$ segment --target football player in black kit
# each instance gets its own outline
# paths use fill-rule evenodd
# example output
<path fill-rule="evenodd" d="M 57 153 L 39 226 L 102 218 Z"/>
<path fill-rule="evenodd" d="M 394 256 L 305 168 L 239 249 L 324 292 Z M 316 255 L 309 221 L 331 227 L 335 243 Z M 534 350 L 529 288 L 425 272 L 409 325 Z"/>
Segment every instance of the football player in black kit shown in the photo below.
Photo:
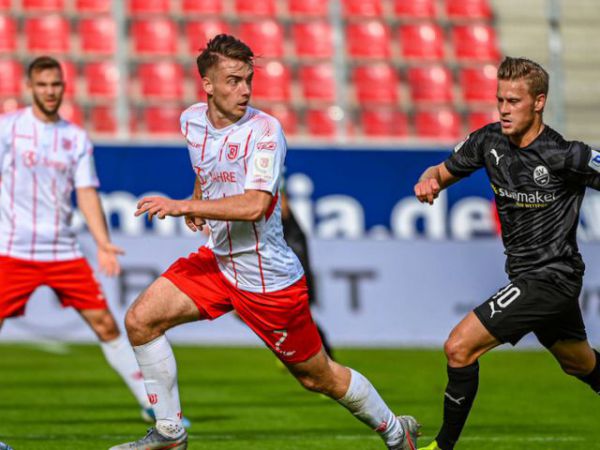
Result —
<path fill-rule="evenodd" d="M 415 186 L 415 194 L 421 202 L 433 203 L 441 190 L 481 168 L 486 170 L 495 195 L 507 259 L 505 267 L 511 282 L 473 310 L 453 329 L 444 347 L 448 362 L 448 383 L 445 391 L 443 424 L 435 440 L 425 450 L 450 450 L 454 448 L 466 421 L 478 388 L 478 358 L 501 343 L 516 344 L 526 333 L 533 332 L 541 343 L 552 353 L 565 372 L 578 378 L 600 394 L 600 355 L 588 343 L 578 299 L 582 285 L 584 266 L 576 241 L 579 211 L 587 186 L 600 191 L 600 153 L 581 142 L 567 141 L 558 133 L 543 123 L 542 116 L 548 93 L 548 74 L 540 65 L 527 59 L 507 57 L 498 68 L 497 106 L 500 116 L 500 122 L 490 124 L 472 133 L 455 150 L 447 160 L 426 170 Z"/>

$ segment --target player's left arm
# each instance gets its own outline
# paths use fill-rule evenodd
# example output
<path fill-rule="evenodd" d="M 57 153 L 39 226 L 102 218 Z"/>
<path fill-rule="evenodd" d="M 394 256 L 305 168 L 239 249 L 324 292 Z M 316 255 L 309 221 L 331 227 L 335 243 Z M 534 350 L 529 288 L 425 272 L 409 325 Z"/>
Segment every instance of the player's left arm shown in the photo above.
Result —
<path fill-rule="evenodd" d="M 117 276 L 120 272 L 120 264 L 116 256 L 125 253 L 122 249 L 116 246 L 111 242 L 103 209 L 97 190 L 99 183 L 96 173 L 93 155 L 93 148 L 91 143 L 86 137 L 84 145 L 79 154 L 74 173 L 74 183 L 76 190 L 76 196 L 77 204 L 85 219 L 89 230 L 93 237 L 97 245 L 98 264 L 101 271 L 110 276 Z"/>
<path fill-rule="evenodd" d="M 568 150 L 563 171 L 563 177 L 570 183 L 595 189 L 600 191 L 600 151 L 596 150 L 581 142 L 573 142 Z"/>

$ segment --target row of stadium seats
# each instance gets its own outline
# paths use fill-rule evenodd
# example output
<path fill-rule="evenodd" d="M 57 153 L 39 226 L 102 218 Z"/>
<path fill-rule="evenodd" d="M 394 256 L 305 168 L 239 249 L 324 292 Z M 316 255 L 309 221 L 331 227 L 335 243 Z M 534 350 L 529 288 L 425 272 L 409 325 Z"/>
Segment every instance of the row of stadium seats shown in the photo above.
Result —
<path fill-rule="evenodd" d="M 391 107 L 365 107 L 353 111 L 345 131 L 350 136 L 378 137 L 385 138 L 421 139 L 455 141 L 467 133 L 491 122 L 498 120 L 497 113 L 492 110 L 470 110 L 463 114 L 452 107 L 441 107 L 433 109 L 417 109 L 413 114 Z M 291 137 L 306 136 L 329 138 L 335 137 L 340 116 L 339 109 L 335 106 L 294 110 L 285 104 L 275 104 L 262 108 L 280 120 L 286 134 Z M 179 117 L 184 106 L 175 104 L 168 105 L 131 106 L 129 129 L 137 136 L 153 136 L 176 137 L 180 134 L 179 125 Z M 96 136 L 114 134 L 118 127 L 113 105 L 96 105 L 83 108 L 71 102 L 65 102 L 61 108 L 61 114 L 64 118 L 84 126 Z M 19 105 L 13 100 L 0 100 L 0 113 L 15 109 Z"/>
<path fill-rule="evenodd" d="M 456 85 L 452 71 L 446 66 L 440 64 L 410 67 L 401 78 L 397 69 L 386 63 L 355 66 L 351 71 L 351 83 L 344 85 L 354 91 L 356 101 L 362 104 L 384 104 L 393 105 L 405 101 L 401 92 L 406 87 L 413 104 L 434 103 L 451 103 L 458 99 L 470 104 L 495 103 L 496 69 L 494 65 L 463 67 L 458 70 L 458 85 Z M 253 98 L 260 101 L 331 102 L 336 101 L 336 82 L 333 64 L 327 63 L 312 64 L 300 66 L 293 81 L 291 70 L 279 61 L 271 61 L 257 69 L 253 85 Z M 130 95 L 137 80 L 138 95 L 148 99 L 173 100 L 183 100 L 190 97 L 205 99 L 197 69 L 192 65 L 187 78 L 182 65 L 169 61 L 139 64 L 130 83 Z M 119 94 L 120 75 L 113 61 L 89 62 L 83 66 L 82 77 L 78 76 L 76 66 L 70 62 L 62 63 L 67 83 L 67 95 L 81 94 L 93 99 L 115 99 Z M 0 60 L 0 97 L 22 96 L 23 66 L 18 61 Z M 186 81 L 194 85 L 193 92 L 185 92 Z M 294 95 L 294 86 L 299 93 Z"/>
<path fill-rule="evenodd" d="M 251 46 L 256 54 L 268 58 L 282 58 L 288 56 L 303 58 L 332 58 L 334 53 L 332 27 L 328 21 L 318 21 L 295 23 L 291 26 L 290 39 L 286 39 L 286 29 L 282 24 L 270 19 L 240 23 L 236 26 L 218 19 L 185 21 L 185 39 L 181 39 L 177 22 L 168 18 L 132 20 L 130 31 L 132 53 L 138 56 L 171 56 L 195 54 L 210 37 L 222 32 L 234 33 Z M 453 57 L 459 60 L 496 61 L 499 57 L 496 34 L 493 27 L 483 22 L 452 26 L 447 33 L 439 24 L 431 22 L 401 25 L 394 30 L 386 23 L 375 20 L 348 23 L 346 27 L 346 48 L 349 56 L 373 59 L 391 59 L 398 56 L 405 60 L 441 60 Z M 25 19 L 23 28 L 26 50 L 34 52 L 70 53 L 73 49 L 70 21 L 58 14 Z M 81 19 L 77 24 L 79 53 L 111 56 L 116 50 L 116 23 L 110 16 Z M 16 19 L 6 16 L 0 16 L 0 52 L 16 52 L 18 48 L 18 28 Z M 286 42 L 290 42 L 294 52 L 286 50 Z M 180 42 L 185 42 L 185 49 L 180 47 Z M 398 55 L 393 54 L 399 45 Z"/>
<path fill-rule="evenodd" d="M 179 2 L 170 0 L 127 0 L 126 10 L 129 15 L 220 15 L 228 13 L 243 17 L 274 17 L 288 15 L 306 17 L 327 17 L 330 6 L 329 0 L 288 0 L 284 2 L 275 0 L 234 0 L 230 3 L 222 0 L 183 0 Z M 443 12 L 448 19 L 453 20 L 492 19 L 492 13 L 488 0 L 416 0 L 341 0 L 342 12 L 345 17 L 390 17 L 416 19 L 435 19 Z M 73 0 L 73 4 L 66 0 L 0 0 L 0 11 L 20 7 L 24 13 L 53 12 L 63 12 L 70 9 L 79 14 L 102 13 L 111 12 L 112 0 Z"/>

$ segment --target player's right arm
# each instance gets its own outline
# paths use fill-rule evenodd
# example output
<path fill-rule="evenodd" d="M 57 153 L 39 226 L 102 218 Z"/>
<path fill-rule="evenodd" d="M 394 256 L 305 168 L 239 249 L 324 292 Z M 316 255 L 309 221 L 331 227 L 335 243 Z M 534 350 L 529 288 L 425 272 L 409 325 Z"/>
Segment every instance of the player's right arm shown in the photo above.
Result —
<path fill-rule="evenodd" d="M 415 194 L 418 200 L 423 203 L 433 204 L 434 200 L 438 197 L 440 191 L 446 188 L 460 179 L 450 173 L 443 162 L 437 165 L 432 166 L 425 170 L 419 179 L 418 183 L 414 187 Z"/>
<path fill-rule="evenodd" d="M 484 166 L 483 148 L 482 144 L 486 134 L 487 126 L 468 136 L 465 140 L 457 145 L 449 158 L 445 161 L 437 165 L 430 167 L 424 171 L 414 188 L 415 194 L 419 202 L 432 204 L 438 196 L 441 191 L 480 168 Z"/>

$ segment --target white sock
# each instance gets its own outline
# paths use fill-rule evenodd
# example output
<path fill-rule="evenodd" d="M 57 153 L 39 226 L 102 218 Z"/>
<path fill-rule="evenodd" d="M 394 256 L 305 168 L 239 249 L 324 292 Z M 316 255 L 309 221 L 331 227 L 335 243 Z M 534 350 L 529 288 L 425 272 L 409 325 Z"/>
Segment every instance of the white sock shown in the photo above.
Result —
<path fill-rule="evenodd" d="M 150 405 L 144 384 L 143 377 L 131 347 L 129 343 L 125 337 L 121 335 L 114 340 L 100 343 L 101 347 L 106 359 L 111 367 L 121 376 L 131 391 L 142 408 L 150 408 Z"/>
<path fill-rule="evenodd" d="M 171 346 L 164 334 L 143 345 L 133 347 L 138 362 L 144 377 L 147 392 L 157 420 L 156 427 L 161 434 L 171 437 L 178 437 L 185 432 L 181 419 L 181 410 L 177 379 L 177 368 L 175 358 Z"/>
<path fill-rule="evenodd" d="M 354 416 L 380 434 L 388 446 L 396 445 L 403 439 L 404 433 L 398 419 L 385 403 L 371 383 L 361 374 L 352 369 L 349 369 L 351 373 L 350 385 L 346 393 L 338 402 L 349 410 Z"/>

